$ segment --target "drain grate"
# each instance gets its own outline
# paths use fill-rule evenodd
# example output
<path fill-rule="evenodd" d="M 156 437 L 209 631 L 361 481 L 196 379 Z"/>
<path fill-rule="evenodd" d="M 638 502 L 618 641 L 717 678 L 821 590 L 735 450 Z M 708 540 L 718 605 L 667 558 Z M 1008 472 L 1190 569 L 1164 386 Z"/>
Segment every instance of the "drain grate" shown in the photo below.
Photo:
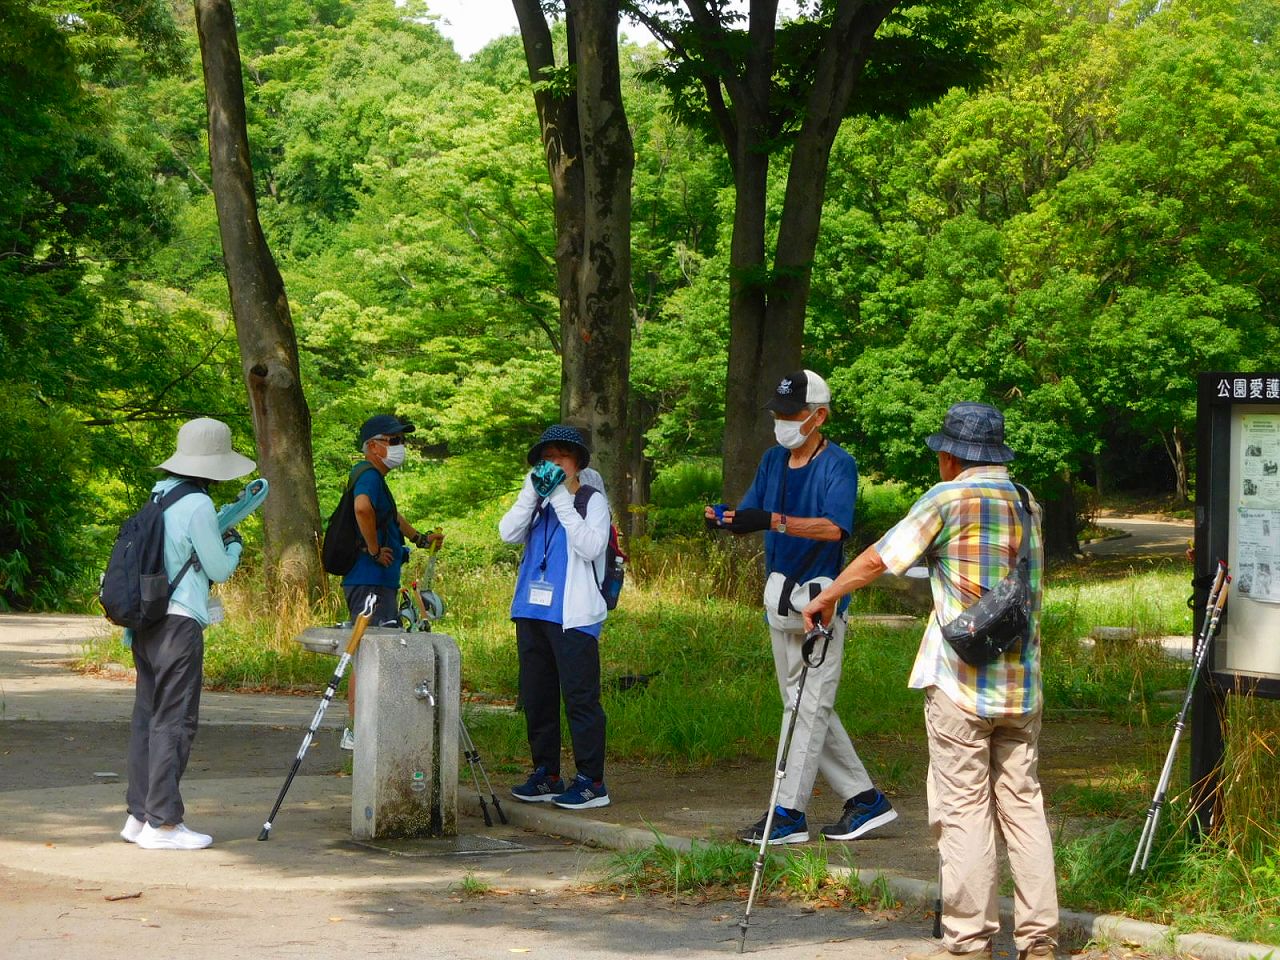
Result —
<path fill-rule="evenodd" d="M 354 845 L 392 855 L 418 858 L 504 854 L 532 852 L 534 848 L 511 840 L 479 835 L 460 835 L 456 837 L 411 839 L 396 839 L 361 841 L 351 841 Z"/>

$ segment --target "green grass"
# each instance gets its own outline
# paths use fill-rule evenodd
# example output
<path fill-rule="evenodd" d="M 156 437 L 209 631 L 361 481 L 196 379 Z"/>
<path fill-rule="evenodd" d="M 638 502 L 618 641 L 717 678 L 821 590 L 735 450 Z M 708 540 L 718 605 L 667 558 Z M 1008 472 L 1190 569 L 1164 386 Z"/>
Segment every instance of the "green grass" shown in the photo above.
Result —
<path fill-rule="evenodd" d="M 659 842 L 647 848 L 617 852 L 608 859 L 602 883 L 605 888 L 627 894 L 663 895 L 671 898 L 740 899 L 749 892 L 758 848 L 740 844 L 693 844 L 689 851 L 680 851 Z M 762 871 L 759 892 L 761 899 L 771 893 L 823 905 L 887 908 L 898 905 L 882 876 L 874 884 L 864 885 L 853 872 L 838 875 L 831 873 L 824 846 L 811 849 L 770 851 Z"/>
<path fill-rule="evenodd" d="M 1132 816 L 1057 846 L 1057 858 L 1063 902 L 1170 924 L 1177 931 L 1201 930 L 1244 940 L 1280 945 L 1280 756 L 1280 703 L 1231 696 L 1227 702 L 1221 808 L 1212 834 L 1200 840 L 1193 839 L 1189 827 L 1189 794 L 1185 761 L 1177 765 L 1147 871 L 1134 877 L 1127 875 L 1144 821 Z M 1129 809 L 1144 813 L 1151 800 L 1152 778 L 1135 786 L 1143 796 L 1142 803 Z M 1132 796 L 1134 781 L 1125 777 L 1118 786 Z"/>

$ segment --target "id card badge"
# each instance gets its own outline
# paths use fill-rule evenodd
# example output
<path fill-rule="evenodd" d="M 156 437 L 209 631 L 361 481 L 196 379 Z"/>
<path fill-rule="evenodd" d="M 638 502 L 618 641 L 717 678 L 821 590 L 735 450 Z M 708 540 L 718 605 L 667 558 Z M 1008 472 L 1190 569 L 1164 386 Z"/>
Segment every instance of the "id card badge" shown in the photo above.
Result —
<path fill-rule="evenodd" d="M 548 607 L 552 605 L 553 601 L 555 588 L 553 584 L 547 581 L 541 579 L 530 582 L 528 600 L 531 605 L 544 606 Z"/>
<path fill-rule="evenodd" d="M 219 624 L 225 619 L 225 610 L 222 602 L 219 597 L 211 597 L 208 602 L 208 612 L 210 625 Z"/>

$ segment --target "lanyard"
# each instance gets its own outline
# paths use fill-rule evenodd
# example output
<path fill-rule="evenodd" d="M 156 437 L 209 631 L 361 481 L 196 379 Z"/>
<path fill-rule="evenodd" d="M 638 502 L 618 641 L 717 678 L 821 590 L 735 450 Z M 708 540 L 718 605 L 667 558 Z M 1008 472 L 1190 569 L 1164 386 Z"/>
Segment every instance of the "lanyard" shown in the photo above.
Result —
<path fill-rule="evenodd" d="M 783 473 L 781 482 L 780 499 L 781 503 L 778 512 L 785 516 L 787 515 L 786 502 L 787 478 L 792 468 L 789 465 L 789 454 L 787 460 L 783 465 Z M 803 469 L 808 466 L 817 455 L 825 448 L 827 441 L 825 436 L 819 444 L 802 465 L 795 469 Z"/>
<path fill-rule="evenodd" d="M 534 522 L 535 527 L 541 519 L 543 534 L 543 552 L 539 568 L 540 574 L 545 574 L 549 552 L 549 528 L 550 522 L 546 515 L 548 504 L 545 500 L 538 506 Z"/>

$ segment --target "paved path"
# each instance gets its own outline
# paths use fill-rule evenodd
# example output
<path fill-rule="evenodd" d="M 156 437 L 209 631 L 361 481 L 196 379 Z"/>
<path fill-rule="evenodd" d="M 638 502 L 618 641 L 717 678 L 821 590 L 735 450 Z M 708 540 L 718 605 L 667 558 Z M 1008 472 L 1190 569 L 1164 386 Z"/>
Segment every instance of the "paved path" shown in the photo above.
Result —
<path fill-rule="evenodd" d="M 1084 553 L 1096 556 L 1183 556 L 1193 533 L 1192 521 L 1168 520 L 1152 520 L 1122 517 L 1102 517 L 1097 522 L 1102 526 L 1122 531 L 1127 536 L 1101 541 L 1082 547 Z"/>
<path fill-rule="evenodd" d="M 607 853 L 512 826 L 487 830 L 478 819 L 462 818 L 463 835 L 508 843 L 500 853 L 461 853 L 440 843 L 406 844 L 397 852 L 357 845 L 349 839 L 350 792 L 333 736 L 319 738 L 290 792 L 269 842 L 257 843 L 256 834 L 280 787 L 315 701 L 299 698 L 207 693 L 202 700 L 201 729 L 183 787 L 191 824 L 216 836 L 213 848 L 195 852 L 144 851 L 115 836 L 124 819 L 122 771 L 133 685 L 75 674 L 66 666 L 100 621 L 80 617 L 0 616 L 0 890 L 0 922 L 6 960 L 134 960 L 141 955 L 218 960 L 251 956 L 278 958 L 333 956 L 488 958 L 503 956 L 617 958 L 648 954 L 688 958 L 719 957 L 734 950 L 740 902 L 700 904 L 590 892 L 604 872 Z M 806 910 L 795 904 L 766 903 L 754 915 L 750 947 L 773 957 L 878 960 L 926 947 L 927 921 L 918 915 L 888 917 L 848 910 Z M 460 888 L 466 878 L 495 892 L 466 898 Z"/>

